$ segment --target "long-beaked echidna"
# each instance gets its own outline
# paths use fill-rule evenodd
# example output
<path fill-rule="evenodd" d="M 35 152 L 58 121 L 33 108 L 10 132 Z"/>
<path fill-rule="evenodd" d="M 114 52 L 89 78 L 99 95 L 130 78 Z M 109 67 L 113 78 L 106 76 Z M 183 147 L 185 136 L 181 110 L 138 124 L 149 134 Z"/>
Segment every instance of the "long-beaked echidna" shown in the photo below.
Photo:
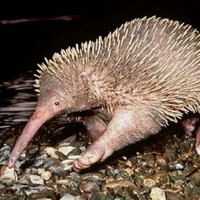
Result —
<path fill-rule="evenodd" d="M 105 38 L 100 37 L 95 41 L 90 41 L 65 50 L 61 50 L 60 54 L 55 53 L 51 59 L 40 65 L 39 74 L 35 86 L 39 88 L 39 97 L 36 109 L 23 131 L 16 144 L 11 154 L 7 166 L 12 167 L 20 155 L 42 124 L 60 112 L 65 111 L 69 113 L 87 110 L 91 110 L 93 114 L 85 117 L 85 124 L 95 141 L 86 151 L 82 153 L 79 159 L 74 162 L 74 169 L 79 170 L 86 168 L 99 161 L 103 161 L 115 151 L 158 132 L 163 126 L 182 117 L 183 113 L 192 112 L 200 112 L 200 33 L 189 25 L 176 21 L 154 17 L 150 17 L 138 18 L 123 24 L 113 32 L 108 34 Z"/>

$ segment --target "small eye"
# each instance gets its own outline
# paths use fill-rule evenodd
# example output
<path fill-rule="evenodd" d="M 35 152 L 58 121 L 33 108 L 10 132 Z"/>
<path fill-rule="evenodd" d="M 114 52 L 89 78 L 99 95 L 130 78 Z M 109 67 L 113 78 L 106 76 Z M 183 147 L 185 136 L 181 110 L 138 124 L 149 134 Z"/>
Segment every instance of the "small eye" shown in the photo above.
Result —
<path fill-rule="evenodd" d="M 58 102 L 53 103 L 57 106 L 61 103 Z"/>

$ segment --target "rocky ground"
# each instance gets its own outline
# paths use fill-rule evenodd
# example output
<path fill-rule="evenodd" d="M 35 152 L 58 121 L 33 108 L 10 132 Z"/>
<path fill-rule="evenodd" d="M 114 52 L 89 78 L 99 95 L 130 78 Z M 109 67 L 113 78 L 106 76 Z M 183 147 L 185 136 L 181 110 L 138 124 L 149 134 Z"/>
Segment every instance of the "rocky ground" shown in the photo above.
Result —
<path fill-rule="evenodd" d="M 67 124 L 66 127 L 58 128 L 51 124 L 47 124 L 42 128 L 23 153 L 17 162 L 15 168 L 9 169 L 6 165 L 9 154 L 14 143 L 25 123 L 22 123 L 14 128 L 7 129 L 6 134 L 1 136 L 0 163 L 0 200 L 23 200 L 27 199 L 48 200 L 118 200 L 126 199 L 141 200 L 176 200 L 189 199 L 194 200 L 199 199 L 200 193 L 200 156 L 194 151 L 194 136 L 181 134 L 181 131 L 173 127 L 165 130 L 158 134 L 136 144 L 117 152 L 103 163 L 95 165 L 94 167 L 79 173 L 72 170 L 72 163 L 90 143 L 89 139 L 81 123 L 77 123 Z"/>

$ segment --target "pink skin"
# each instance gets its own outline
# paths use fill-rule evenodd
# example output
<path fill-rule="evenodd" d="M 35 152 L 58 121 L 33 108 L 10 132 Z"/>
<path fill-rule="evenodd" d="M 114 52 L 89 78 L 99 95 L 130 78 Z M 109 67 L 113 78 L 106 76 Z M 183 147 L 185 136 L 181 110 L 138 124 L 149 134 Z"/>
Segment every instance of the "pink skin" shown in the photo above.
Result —
<path fill-rule="evenodd" d="M 97 117 L 98 118 L 93 118 L 93 124 L 90 120 L 85 124 L 90 126 L 90 130 L 96 132 L 96 141 L 84 152 L 82 154 L 79 159 L 74 162 L 74 170 L 79 171 L 89 167 L 95 163 L 104 161 L 107 158 L 114 152 L 122 148 L 127 145 L 138 141 L 149 136 L 150 135 L 159 131 L 161 127 L 158 123 L 153 120 L 150 116 L 145 114 L 147 112 L 141 112 L 134 108 L 126 108 L 120 107 L 115 110 L 111 120 L 107 125 Z M 26 147 L 37 131 L 41 126 L 44 123 L 49 119 L 54 116 L 66 107 L 60 100 L 60 105 L 55 107 L 52 103 L 55 102 L 55 98 L 49 100 L 48 102 L 40 101 L 34 113 L 24 129 L 21 135 L 17 141 L 14 148 L 11 153 L 8 163 L 9 168 L 13 167 L 22 152 Z M 138 118 L 142 119 L 139 122 Z"/>
<path fill-rule="evenodd" d="M 194 132 L 196 135 L 196 143 L 195 145 L 196 151 L 200 156 L 200 129 L 199 127 L 196 131 L 195 129 L 197 128 L 196 126 L 199 121 L 199 117 L 193 117 L 182 121 L 182 126 L 185 133 L 190 133 Z"/>
<path fill-rule="evenodd" d="M 79 159 L 74 162 L 74 170 L 79 171 L 89 167 L 95 163 L 104 161 L 107 158 L 114 152 L 128 145 L 129 144 L 134 143 L 140 140 L 158 132 L 161 128 L 158 122 L 154 121 L 154 118 L 145 113 L 145 108 L 143 112 L 138 109 L 134 107 L 118 107 L 114 112 L 112 118 L 108 124 L 106 123 L 97 116 L 86 120 L 86 126 L 90 132 L 93 132 L 92 136 L 96 141 L 85 151 L 81 155 Z M 25 127 L 21 135 L 17 141 L 11 153 L 8 163 L 9 168 L 13 167 L 22 152 L 26 147 L 30 141 L 34 136 L 40 127 L 48 120 L 57 114 L 61 111 L 66 107 L 61 98 L 55 97 L 48 99 L 48 102 L 40 101 L 34 113 Z M 183 127 L 186 132 L 190 132 L 195 130 L 195 125 L 198 121 L 197 118 L 186 120 L 182 122 Z M 198 128 L 196 139 L 196 149 L 198 154 L 200 154 L 200 131 Z"/>
<path fill-rule="evenodd" d="M 142 113 L 133 108 L 131 109 L 120 107 L 115 110 L 112 118 L 105 130 L 93 144 L 85 151 L 81 155 L 79 159 L 74 162 L 74 170 L 79 171 L 89 167 L 95 163 L 104 161 L 107 158 L 114 152 L 128 145 L 129 144 L 134 143 L 142 139 L 147 137 L 153 133 L 157 133 L 160 129 L 160 125 L 156 122 L 149 116 L 144 113 Z M 139 122 L 138 118 L 141 119 Z"/>
<path fill-rule="evenodd" d="M 196 132 L 196 141 L 195 148 L 196 146 L 196 151 L 200 156 L 200 128 L 198 128 Z"/>
<path fill-rule="evenodd" d="M 195 117 L 191 117 L 193 118 L 189 118 L 187 119 L 182 121 L 182 126 L 185 133 L 191 133 L 195 130 L 197 122 L 199 121 L 199 118 Z"/>
<path fill-rule="evenodd" d="M 48 111 L 40 108 L 36 108 L 36 110 L 23 130 L 22 134 L 21 134 L 16 143 L 12 151 L 8 161 L 8 167 L 11 168 L 15 165 L 15 163 L 18 159 L 23 150 L 24 150 L 30 141 L 34 136 L 38 130 L 42 125 L 43 124 L 55 114 Z"/>
<path fill-rule="evenodd" d="M 65 110 L 67 104 L 64 97 L 63 97 L 61 92 L 60 91 L 61 95 L 60 96 L 57 92 L 57 88 L 56 87 L 56 92 L 49 89 L 49 85 L 45 86 L 47 87 L 43 87 L 42 92 L 44 94 L 39 96 L 38 103 L 34 113 L 23 130 L 22 133 L 18 139 L 12 151 L 8 161 L 8 167 L 13 167 L 18 159 L 23 150 L 24 150 L 30 141 L 34 136 L 37 132 L 40 127 L 48 120 L 60 113 L 61 111 Z"/>

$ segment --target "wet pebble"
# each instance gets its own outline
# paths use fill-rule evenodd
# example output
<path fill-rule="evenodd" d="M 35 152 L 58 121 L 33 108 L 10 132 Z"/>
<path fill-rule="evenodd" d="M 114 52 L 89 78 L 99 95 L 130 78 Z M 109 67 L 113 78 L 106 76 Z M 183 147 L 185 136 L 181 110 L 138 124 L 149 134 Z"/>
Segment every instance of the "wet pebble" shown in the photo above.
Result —
<path fill-rule="evenodd" d="M 91 198 L 91 200 L 106 200 L 106 197 L 104 193 L 102 192 L 97 192 L 93 193 L 93 194 Z M 116 197 L 115 199 L 117 200 Z"/>
<path fill-rule="evenodd" d="M 156 155 L 156 163 L 161 166 L 166 166 L 167 164 L 167 163 L 166 159 L 162 156 L 158 155 L 157 157 Z"/>
<path fill-rule="evenodd" d="M 0 180 L 9 179 L 15 181 L 19 180 L 18 179 L 17 174 L 14 169 L 15 168 L 10 168 L 6 166 L 2 166 L 0 172 Z"/>
<path fill-rule="evenodd" d="M 63 195 L 60 199 L 61 200 L 77 200 L 79 199 L 75 197 L 77 196 L 75 196 L 67 193 Z"/>
<path fill-rule="evenodd" d="M 4 145 L 0 150 L 0 164 L 2 165 L 6 165 L 7 164 L 7 160 L 10 154 L 11 148 L 11 147 L 5 144 Z"/>
<path fill-rule="evenodd" d="M 51 147 L 47 147 L 43 150 L 53 159 L 58 159 L 59 157 L 57 153 L 56 152 L 57 150 L 55 148 Z"/>
<path fill-rule="evenodd" d="M 62 147 L 61 147 L 57 150 L 62 153 L 66 156 L 68 156 L 68 155 L 71 151 L 75 149 L 75 147 L 70 146 L 64 147 L 66 146 Z"/>
<path fill-rule="evenodd" d="M 179 161 L 176 161 L 169 164 L 169 169 L 172 170 L 181 170 L 185 168 L 183 167 L 185 167 L 183 163 Z"/>
<path fill-rule="evenodd" d="M 30 173 L 26 174 L 28 173 L 26 173 L 22 175 L 19 180 L 19 183 L 24 184 L 31 184 L 31 182 L 29 176 Z"/>
<path fill-rule="evenodd" d="M 163 155 L 165 158 L 166 159 L 170 162 L 174 161 L 176 159 L 177 153 L 177 148 L 171 147 L 167 147 L 165 150 L 164 154 Z"/>
<path fill-rule="evenodd" d="M 105 180 L 104 175 L 101 173 L 93 172 L 95 173 L 86 173 L 81 176 L 82 179 L 85 180 L 98 181 L 96 180 L 101 181 Z"/>
<path fill-rule="evenodd" d="M 30 180 L 33 184 L 37 184 L 44 185 L 44 179 L 41 177 L 37 175 L 29 175 Z"/>
<path fill-rule="evenodd" d="M 76 181 L 70 178 L 66 178 L 64 179 L 60 179 L 55 182 L 57 185 L 65 185 L 69 187 L 73 187 L 75 184 L 76 186 L 75 182 Z"/>
<path fill-rule="evenodd" d="M 55 173 L 55 174 L 60 175 L 64 174 L 65 172 L 65 168 L 64 170 L 63 166 L 59 166 L 57 162 L 56 164 L 49 167 L 48 169 Z"/>
<path fill-rule="evenodd" d="M 200 187 L 200 172 L 198 171 L 196 172 L 194 172 L 191 176 L 191 183 L 192 185 L 196 185 L 196 186 Z"/>
<path fill-rule="evenodd" d="M 145 187 L 151 187 L 155 185 L 156 184 L 155 180 L 148 178 L 149 179 L 144 179 L 144 182 L 143 183 Z"/>
<path fill-rule="evenodd" d="M 163 170 L 161 171 L 157 171 L 153 177 L 153 178 L 156 182 L 157 183 L 161 185 L 164 184 L 170 184 L 170 180 L 171 182 L 169 174 L 167 170 Z"/>
<path fill-rule="evenodd" d="M 48 159 L 48 155 L 47 154 L 44 154 L 40 155 L 34 159 L 34 163 L 33 161 L 32 167 L 38 167 L 42 166 L 46 163 Z"/>
<path fill-rule="evenodd" d="M 41 178 L 42 178 L 46 181 L 50 180 L 52 176 L 52 172 L 48 171 L 46 171 L 41 174 Z"/>
<path fill-rule="evenodd" d="M 166 200 L 166 196 L 164 191 L 162 189 L 155 187 L 151 189 L 150 196 L 152 200 Z"/>
<path fill-rule="evenodd" d="M 82 192 L 90 192 L 91 193 L 95 191 L 100 191 L 100 188 L 97 182 L 93 181 L 82 181 L 79 187 L 79 190 Z"/>
<path fill-rule="evenodd" d="M 105 184 L 104 188 L 111 188 L 113 189 L 119 187 L 129 187 L 133 190 L 137 190 L 138 188 L 135 183 L 131 182 L 133 181 L 123 180 L 115 180 L 110 182 L 109 182 Z"/>

